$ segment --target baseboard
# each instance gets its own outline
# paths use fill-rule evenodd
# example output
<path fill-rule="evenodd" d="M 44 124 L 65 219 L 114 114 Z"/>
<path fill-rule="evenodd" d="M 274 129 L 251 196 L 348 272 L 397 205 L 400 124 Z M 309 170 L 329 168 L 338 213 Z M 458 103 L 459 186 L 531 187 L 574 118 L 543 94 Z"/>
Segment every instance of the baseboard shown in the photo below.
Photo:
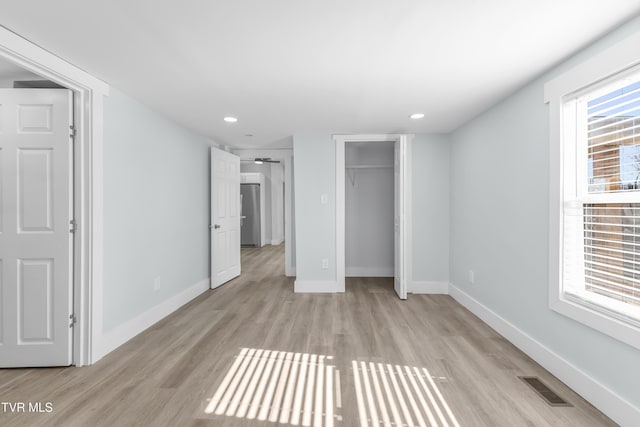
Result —
<path fill-rule="evenodd" d="M 284 242 L 284 238 L 276 238 L 271 240 L 270 244 L 276 246 L 282 244 Z"/>
<path fill-rule="evenodd" d="M 210 288 L 210 279 L 206 278 L 186 289 L 180 293 L 151 308 L 134 318 L 120 325 L 103 335 L 100 355 L 94 362 L 103 357 L 109 353 L 173 312 Z"/>
<path fill-rule="evenodd" d="M 593 378 L 587 373 L 581 370 L 487 307 L 460 289 L 451 284 L 449 284 L 449 293 L 453 298 L 477 316 L 525 353 L 566 384 L 601 411 L 617 423 L 623 426 L 635 426 L 640 418 L 640 409 L 617 394 Z"/>
<path fill-rule="evenodd" d="M 449 294 L 449 282 L 431 281 L 414 281 L 409 284 L 408 292 L 414 294 Z"/>
<path fill-rule="evenodd" d="M 294 283 L 294 292 L 299 293 L 338 293 L 345 292 L 344 287 L 339 286 L 336 281 L 306 281 L 296 280 Z"/>
<path fill-rule="evenodd" d="M 345 269 L 345 276 L 348 277 L 394 277 L 394 267 L 347 267 Z"/>

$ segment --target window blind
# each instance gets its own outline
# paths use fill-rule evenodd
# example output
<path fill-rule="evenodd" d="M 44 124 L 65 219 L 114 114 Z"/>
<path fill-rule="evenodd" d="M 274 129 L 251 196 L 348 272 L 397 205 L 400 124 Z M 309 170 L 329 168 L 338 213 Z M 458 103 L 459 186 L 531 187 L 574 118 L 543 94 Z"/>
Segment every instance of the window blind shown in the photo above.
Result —
<path fill-rule="evenodd" d="M 566 290 L 584 297 L 592 294 L 594 301 L 604 299 L 628 306 L 640 306 L 640 72 L 608 85 L 597 88 L 582 96 L 577 104 L 577 149 L 586 154 L 587 166 L 587 194 L 581 194 L 578 186 L 577 200 L 587 200 L 587 203 L 579 203 L 580 209 L 565 211 L 565 232 L 571 243 L 565 252 Z M 585 178 L 579 167 L 575 179 L 579 182 Z M 624 200 L 614 194 L 626 194 Z M 585 159 L 585 155 L 578 155 L 579 159 Z"/>
<path fill-rule="evenodd" d="M 607 193 L 625 191 L 635 191 L 640 189 L 640 81 L 631 81 L 618 88 L 610 90 L 603 94 L 597 93 L 587 97 L 586 111 L 587 128 L 586 135 L 588 155 L 588 193 Z"/>
<path fill-rule="evenodd" d="M 584 233 L 584 271 L 585 291 L 592 292 L 626 303 L 640 305 L 640 203 L 622 204 L 586 204 L 583 209 Z"/>

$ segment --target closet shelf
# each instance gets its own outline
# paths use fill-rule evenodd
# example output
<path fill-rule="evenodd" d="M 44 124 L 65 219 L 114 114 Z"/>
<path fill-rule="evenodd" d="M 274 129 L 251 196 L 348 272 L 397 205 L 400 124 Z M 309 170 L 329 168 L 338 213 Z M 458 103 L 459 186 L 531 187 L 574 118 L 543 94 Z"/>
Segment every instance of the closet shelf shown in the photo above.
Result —
<path fill-rule="evenodd" d="M 393 168 L 393 165 L 346 165 L 346 169 L 364 169 L 383 168 Z"/>

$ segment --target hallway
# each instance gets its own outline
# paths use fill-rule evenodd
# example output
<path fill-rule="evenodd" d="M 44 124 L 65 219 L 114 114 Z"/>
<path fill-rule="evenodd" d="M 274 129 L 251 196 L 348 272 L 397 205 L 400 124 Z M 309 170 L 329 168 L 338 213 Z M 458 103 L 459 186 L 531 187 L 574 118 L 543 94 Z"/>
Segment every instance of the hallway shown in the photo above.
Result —
<path fill-rule="evenodd" d="M 403 420 L 409 418 L 419 425 L 420 416 L 430 426 L 430 414 L 442 426 L 441 415 L 453 426 L 455 418 L 460 426 L 574 425 L 579 426 L 610 426 L 612 422 L 448 296 L 411 295 L 403 302 L 394 295 L 391 279 L 348 279 L 346 294 L 293 294 L 293 279 L 284 276 L 284 245 L 242 250 L 242 276 L 215 290 L 205 293 L 91 366 L 80 368 L 16 369 L 0 370 L 0 400 L 7 402 L 52 402 L 52 413 L 0 413 L 1 426 L 52 425 L 253 426 L 274 425 L 267 421 L 249 420 L 248 415 L 272 414 L 285 424 L 305 423 L 351 427 L 360 425 L 359 412 L 371 419 L 394 419 L 393 405 Z M 236 380 L 236 390 L 256 390 L 274 396 L 281 389 L 281 407 L 296 407 L 295 395 L 299 395 L 300 414 L 256 405 L 257 398 L 227 395 L 229 406 L 235 400 L 244 411 L 219 415 L 207 408 L 214 394 L 223 399 L 225 389 L 217 390 L 239 353 L 252 351 L 257 356 L 262 349 L 260 363 L 235 363 L 239 373 L 244 365 L 245 378 Z M 321 354 L 331 378 L 310 375 L 304 388 L 298 387 L 292 402 L 286 403 L 284 367 L 276 358 L 297 357 L 301 360 L 320 360 Z M 550 407 L 517 376 L 538 376 L 574 407 Z M 369 372 L 367 368 L 390 365 L 394 372 L 430 373 L 431 377 Z M 396 386 L 402 389 L 408 416 L 403 409 L 400 394 L 394 394 L 395 404 L 380 404 Z M 280 370 L 283 386 L 276 388 L 276 366 Z M 313 412 L 319 401 L 322 414 Z M 265 379 L 251 378 L 250 372 Z M 314 369 L 310 361 L 304 368 Z M 378 425 L 370 420 L 363 425 Z M 273 379 L 267 378 L 272 368 Z M 453 416 L 447 415 L 446 405 Z M 358 366 L 356 378 L 353 367 Z"/>

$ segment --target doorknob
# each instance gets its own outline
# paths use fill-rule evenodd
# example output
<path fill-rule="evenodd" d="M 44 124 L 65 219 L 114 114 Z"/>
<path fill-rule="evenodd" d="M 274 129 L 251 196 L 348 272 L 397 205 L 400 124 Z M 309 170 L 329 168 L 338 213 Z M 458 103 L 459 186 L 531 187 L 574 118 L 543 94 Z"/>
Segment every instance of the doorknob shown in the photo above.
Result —
<path fill-rule="evenodd" d="M 218 229 L 222 227 L 218 224 L 215 224 L 214 227 L 214 229 Z"/>

